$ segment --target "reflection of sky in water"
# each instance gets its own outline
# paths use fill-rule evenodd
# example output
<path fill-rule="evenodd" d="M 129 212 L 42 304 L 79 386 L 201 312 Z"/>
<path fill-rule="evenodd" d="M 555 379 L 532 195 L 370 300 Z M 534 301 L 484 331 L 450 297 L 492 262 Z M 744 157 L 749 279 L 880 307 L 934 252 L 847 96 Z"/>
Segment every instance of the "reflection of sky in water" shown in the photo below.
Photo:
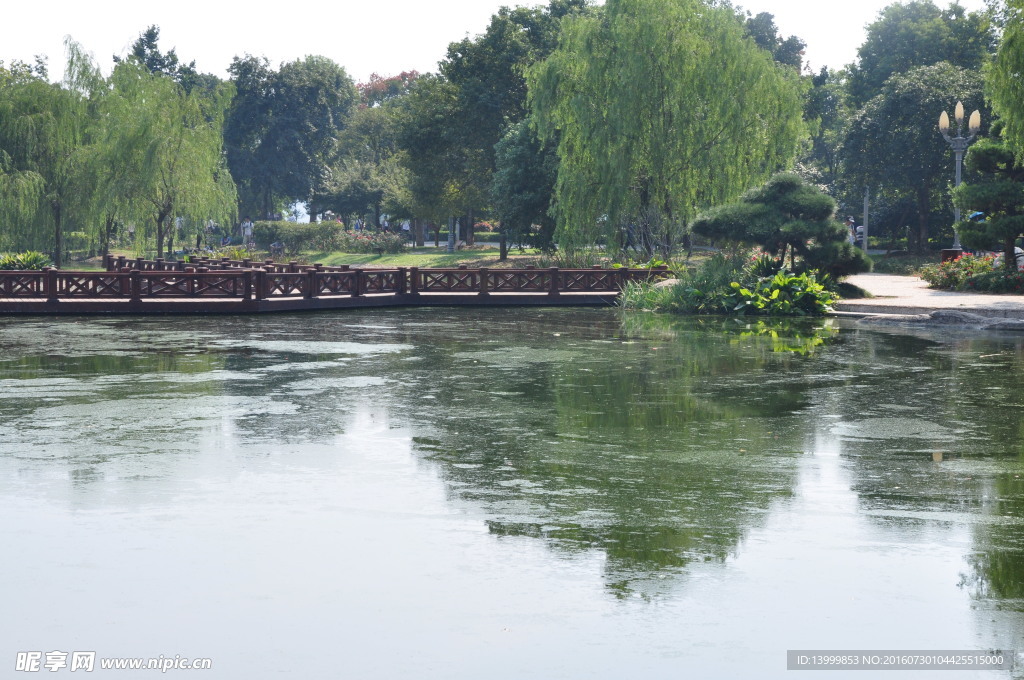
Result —
<path fill-rule="evenodd" d="M 452 311 L 388 310 L 345 314 L 206 319 L 17 320 L 0 322 L 0 522 L 5 607 L 18 615 L 0 619 L 1 658 L 21 650 L 94 649 L 102 656 L 213 656 L 216 678 L 263 677 L 269 669 L 302 677 L 527 677 L 544 668 L 543 677 L 782 677 L 787 649 L 960 649 L 1016 646 L 1022 632 L 1024 487 L 1020 485 L 1019 419 L 997 406 L 1014 400 L 1024 376 L 1016 340 L 916 337 L 848 330 L 820 341 L 804 326 L 771 333 L 730 323 L 620 320 L 609 310 Z"/>

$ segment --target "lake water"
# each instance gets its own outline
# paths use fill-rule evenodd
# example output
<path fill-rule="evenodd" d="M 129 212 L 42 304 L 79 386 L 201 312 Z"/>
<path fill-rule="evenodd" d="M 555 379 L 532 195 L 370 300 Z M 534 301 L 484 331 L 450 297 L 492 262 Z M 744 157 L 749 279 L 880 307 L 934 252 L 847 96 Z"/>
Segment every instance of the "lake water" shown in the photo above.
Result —
<path fill-rule="evenodd" d="M 18 652 L 95 651 L 98 657 L 212 658 L 211 678 L 787 678 L 786 650 L 1024 650 L 1024 340 L 1016 336 L 879 332 L 836 321 L 784 326 L 623 315 L 608 309 L 470 310 L 423 309 L 248 317 L 0 319 L 0 677 L 32 677 L 13 672 Z M 956 678 L 1011 677 L 1011 672 L 962 672 Z M 796 677 L 836 677 L 807 670 Z"/>

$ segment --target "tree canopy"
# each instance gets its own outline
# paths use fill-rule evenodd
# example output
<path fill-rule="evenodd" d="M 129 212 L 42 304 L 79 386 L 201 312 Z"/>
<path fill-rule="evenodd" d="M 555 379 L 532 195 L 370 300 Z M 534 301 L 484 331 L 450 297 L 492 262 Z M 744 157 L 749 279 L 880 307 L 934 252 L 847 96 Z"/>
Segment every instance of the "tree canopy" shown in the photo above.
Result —
<path fill-rule="evenodd" d="M 830 196 L 807 184 L 796 174 L 784 173 L 775 176 L 764 185 L 745 194 L 740 201 L 715 208 L 696 219 L 692 226 L 696 233 L 717 240 L 725 239 L 759 246 L 778 258 L 780 266 L 789 252 L 794 258 L 801 257 L 801 267 L 822 270 L 836 277 L 869 270 L 870 264 L 862 252 L 849 242 L 847 228 L 834 219 L 836 204 Z"/>
<path fill-rule="evenodd" d="M 699 208 L 733 199 L 753 183 L 762 180 L 791 161 L 802 130 L 799 89 L 794 69 L 778 65 L 745 34 L 732 9 L 710 6 L 698 0 L 609 0 L 600 13 L 565 19 L 560 44 L 548 59 L 529 70 L 530 97 L 541 140 L 557 140 L 559 163 L 555 202 L 559 245 L 570 249 L 588 245 L 603 236 L 616 246 L 669 252 Z"/>
<path fill-rule="evenodd" d="M 324 57 L 314 56 L 283 64 L 275 71 L 266 59 L 247 55 L 243 58 L 236 57 L 228 69 L 237 92 L 227 116 L 224 135 L 229 168 L 241 190 L 243 201 L 263 218 L 272 214 L 280 201 L 307 201 L 328 179 L 328 171 L 338 132 L 343 129 L 358 99 L 354 84 L 343 67 Z"/>
<path fill-rule="evenodd" d="M 967 247 L 987 250 L 997 243 L 1004 253 L 1004 265 L 1008 268 L 1014 268 L 1016 257 L 1014 249 L 1017 239 L 1024 234 L 1024 165 L 1017 163 L 1013 150 L 999 136 L 980 140 L 970 148 L 966 161 L 967 169 L 972 179 L 954 190 L 954 200 L 965 212 L 978 211 L 984 214 L 981 220 L 963 220 L 957 226 L 962 241 Z"/>
<path fill-rule="evenodd" d="M 953 155 L 937 129 L 938 117 L 943 110 L 951 111 L 958 100 L 969 110 L 982 109 L 985 130 L 991 118 L 984 106 L 981 74 L 943 62 L 934 65 L 915 68 L 887 80 L 880 93 L 855 115 L 842 149 L 846 180 L 859 186 L 878 186 L 888 195 L 906 197 L 912 201 L 917 217 L 917 228 L 911 232 L 911 246 L 918 250 L 926 249 L 932 226 L 932 208 L 947 196 L 947 188 L 954 175 Z M 944 224 L 949 225 L 951 220 L 945 219 Z"/>
<path fill-rule="evenodd" d="M 89 173 L 85 163 L 86 155 L 84 148 L 95 120 L 90 109 L 90 92 L 76 87 L 74 79 L 84 61 L 81 49 L 69 39 L 67 45 L 69 56 L 68 79 L 64 86 L 50 83 L 29 71 L 19 69 L 0 83 L 0 216 L 12 221 L 4 238 L 32 248 L 51 251 L 54 263 L 60 267 L 64 252 L 64 241 L 69 221 L 85 221 L 89 208 Z"/>
<path fill-rule="evenodd" d="M 1024 159 L 1024 0 L 1006 0 L 1006 19 L 1001 41 L 995 59 L 986 73 L 987 79 L 986 88 L 992 104 L 993 111 L 1003 119 L 1005 126 L 1004 134 L 1006 142 L 1015 152 L 1019 159 Z"/>
<path fill-rule="evenodd" d="M 967 12 L 960 4 L 953 3 L 946 9 L 941 9 L 930 0 L 914 0 L 910 2 L 890 4 L 881 11 L 877 20 L 867 27 L 867 38 L 858 50 L 858 62 L 849 68 L 849 92 L 854 103 L 861 107 L 880 92 L 885 82 L 893 75 L 906 72 L 913 68 L 945 62 L 969 70 L 979 70 L 987 61 L 995 46 L 995 34 L 989 16 L 983 12 Z"/>
<path fill-rule="evenodd" d="M 222 128 L 231 93 L 230 85 L 221 86 L 214 97 L 198 89 L 189 93 L 170 77 L 150 73 L 142 64 L 126 61 L 117 65 L 111 78 L 112 88 L 101 104 L 105 123 L 99 154 L 106 168 L 121 168 L 118 172 L 108 173 L 108 179 L 117 180 L 107 191 L 132 217 L 146 216 L 151 229 L 146 231 L 154 237 L 158 256 L 163 254 L 165 243 L 173 241 L 177 227 L 187 218 L 193 226 L 204 225 L 211 219 L 224 223 L 233 221 L 236 207 L 235 186 L 224 162 Z"/>

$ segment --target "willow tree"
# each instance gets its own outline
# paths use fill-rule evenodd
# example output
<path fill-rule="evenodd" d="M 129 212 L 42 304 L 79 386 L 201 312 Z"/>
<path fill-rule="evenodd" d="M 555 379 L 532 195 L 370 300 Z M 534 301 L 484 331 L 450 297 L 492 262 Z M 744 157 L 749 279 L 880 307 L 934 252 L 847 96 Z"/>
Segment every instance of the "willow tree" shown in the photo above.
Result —
<path fill-rule="evenodd" d="M 608 0 L 601 12 L 564 19 L 559 47 L 545 60 L 528 70 L 529 96 L 541 140 L 557 140 L 560 161 L 554 202 L 559 246 L 569 250 L 585 247 L 604 236 L 610 245 L 669 253 L 685 232 L 686 224 L 700 208 L 732 200 L 791 161 L 802 132 L 800 87 L 795 69 L 780 66 L 744 34 L 743 24 L 731 9 L 698 0 Z"/>
<path fill-rule="evenodd" d="M 8 222 L 4 226 L 6 247 L 51 250 L 53 262 L 60 267 L 64 249 L 64 239 L 70 216 L 80 222 L 85 221 L 89 195 L 84 151 L 89 129 L 96 122 L 90 114 L 90 92 L 79 88 L 72 75 L 62 84 L 49 83 L 41 77 L 28 77 L 23 73 L 17 77 L 6 77 L 0 80 L 0 216 Z M 69 53 L 69 74 L 75 73 L 82 60 L 79 47 L 70 40 L 66 42 Z"/>
<path fill-rule="evenodd" d="M 1006 21 L 996 56 L 986 73 L 986 91 L 991 103 L 993 112 L 1001 118 L 1005 126 L 1003 134 L 1006 141 L 1016 153 L 1018 158 L 1024 160 L 1024 0 L 1006 0 Z"/>
<path fill-rule="evenodd" d="M 130 60 L 117 64 L 111 77 L 112 87 L 104 102 L 105 135 L 101 142 L 104 167 L 121 169 L 107 177 L 106 196 L 125 208 L 127 217 L 146 218 L 147 236 L 153 238 L 158 256 L 163 255 L 165 243 L 172 242 L 177 218 L 185 218 L 195 225 L 204 224 L 211 219 L 225 223 L 234 221 L 236 196 L 235 187 L 224 161 L 222 127 L 232 91 L 231 85 L 222 85 L 210 93 L 196 89 L 189 93 L 170 77 L 150 73 L 142 64 Z"/>

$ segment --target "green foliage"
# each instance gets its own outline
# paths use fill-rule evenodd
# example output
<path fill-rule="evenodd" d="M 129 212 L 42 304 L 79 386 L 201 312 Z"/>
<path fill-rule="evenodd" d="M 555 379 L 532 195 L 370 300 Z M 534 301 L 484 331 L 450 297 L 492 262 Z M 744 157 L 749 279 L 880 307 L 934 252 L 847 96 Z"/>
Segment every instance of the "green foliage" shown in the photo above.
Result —
<path fill-rule="evenodd" d="M 688 314 L 707 314 L 803 316 L 825 314 L 835 299 L 835 294 L 812 273 L 794 274 L 774 267 L 774 260 L 758 256 L 748 259 L 717 254 L 694 269 L 681 272 L 675 284 L 629 283 L 625 289 L 619 304 L 627 309 L 640 309 Z"/>
<path fill-rule="evenodd" d="M 558 43 L 560 22 L 564 17 L 588 12 L 585 0 L 554 0 L 545 7 L 502 7 L 493 15 L 485 32 L 474 38 L 467 38 L 449 45 L 446 57 L 439 65 L 440 73 L 453 86 L 455 115 L 446 123 L 451 132 L 446 139 L 451 151 L 462 157 L 464 162 L 458 173 L 466 207 L 484 203 L 493 191 L 491 185 L 497 165 L 496 148 L 511 126 L 523 120 L 527 113 L 527 84 L 524 72 L 531 65 L 548 56 Z M 519 159 L 533 168 L 549 163 L 542 146 L 534 142 L 534 148 L 527 150 L 538 157 L 532 159 Z M 537 181 L 541 185 L 550 180 L 541 176 Z M 524 232 L 520 223 L 518 230 Z"/>
<path fill-rule="evenodd" d="M 196 89 L 189 93 L 170 77 L 152 74 L 134 59 L 116 65 L 110 80 L 111 87 L 98 105 L 105 123 L 96 147 L 98 161 L 104 170 L 99 185 L 105 212 L 115 211 L 126 218 L 142 222 L 141 233 L 145 241 L 155 244 L 158 255 L 170 248 L 178 230 L 177 218 L 192 229 L 202 229 L 210 218 L 223 224 L 234 222 L 237 195 L 234 183 L 224 162 L 222 126 L 232 93 L 230 85 L 222 85 L 210 91 Z"/>
<path fill-rule="evenodd" d="M 259 245 L 265 248 L 274 243 L 281 243 L 287 255 L 295 255 L 301 252 L 329 252 L 334 251 L 350 253 L 398 253 L 404 250 L 407 240 L 403 234 L 372 231 L 345 231 L 338 222 L 327 221 L 316 223 L 299 223 L 284 221 L 259 221 L 254 223 L 254 238 Z"/>
<path fill-rule="evenodd" d="M 955 203 L 965 212 L 979 211 L 984 213 L 984 221 L 964 220 L 957 225 L 961 240 L 967 247 L 987 250 L 996 244 L 1003 252 L 1004 267 L 1011 270 L 1015 269 L 1015 245 L 1018 238 L 1024 234 L 1024 166 L 1015 162 L 1015 155 L 1011 148 L 999 138 L 991 138 L 978 141 L 971 147 L 967 157 L 967 169 L 974 177 L 953 191 Z"/>
<path fill-rule="evenodd" d="M 831 305 L 835 300 L 835 295 L 819 282 L 813 274 L 805 273 L 796 274 L 780 271 L 772 277 L 760 279 L 749 289 L 738 282 L 731 282 L 732 293 L 726 298 L 727 304 L 734 305 L 732 312 L 743 315 L 747 314 L 777 316 L 809 316 L 822 315 L 831 310 Z"/>
<path fill-rule="evenodd" d="M 908 254 L 893 254 L 873 258 L 872 272 L 877 273 L 904 275 L 916 275 L 922 267 L 934 263 L 935 258 L 934 254 L 928 254 L 924 256 L 912 256 Z"/>
<path fill-rule="evenodd" d="M 777 259 L 772 257 L 769 253 L 760 252 L 752 256 L 746 267 L 747 272 L 752 276 L 759 279 L 773 276 L 781 270 L 781 266 Z"/>
<path fill-rule="evenodd" d="M 282 64 L 278 70 L 271 69 L 266 59 L 247 55 L 243 58 L 236 57 L 228 69 L 237 92 L 227 116 L 224 135 L 228 164 L 246 202 L 257 208 L 254 212 L 265 217 L 272 213 L 279 200 L 305 201 L 327 181 L 326 169 L 335 146 L 337 132 L 342 130 L 358 98 L 355 86 L 343 67 L 323 56 L 308 56 L 301 60 Z"/>
<path fill-rule="evenodd" d="M 926 265 L 920 269 L 919 276 L 933 288 L 952 290 L 965 290 L 967 286 L 967 281 L 979 275 L 993 272 L 993 257 L 988 255 L 978 256 L 970 254 L 964 254 L 957 259 L 937 264 Z"/>
<path fill-rule="evenodd" d="M 1020 77 L 1024 69 L 1024 0 L 1006 0 L 1006 19 L 997 53 L 986 74 L 986 89 L 991 101 L 993 110 L 1005 123 L 1004 136 L 1019 160 L 1024 160 L 1024 80 Z"/>
<path fill-rule="evenodd" d="M 65 250 L 64 239 L 67 232 L 75 229 L 74 219 L 88 218 L 91 171 L 87 150 L 90 135 L 96 120 L 91 111 L 89 83 L 94 70 L 77 45 L 69 40 L 66 44 L 69 55 L 66 80 L 64 84 L 52 84 L 41 78 L 20 76 L 0 82 L 0 217 L 5 223 L 5 233 L 0 236 L 0 247 L 50 249 L 55 263 L 59 266 Z"/>
<path fill-rule="evenodd" d="M 196 69 L 194 61 L 184 64 L 180 62 L 175 49 L 171 49 L 165 53 L 161 52 L 158 45 L 160 28 L 155 25 L 150 25 L 133 44 L 127 59 L 143 67 L 151 74 L 171 78 L 180 85 L 186 93 L 191 94 L 196 87 L 204 88 L 210 90 L 216 89 L 221 81 L 211 74 L 200 74 Z M 118 55 L 113 57 L 114 62 L 119 64 L 123 61 Z"/>
<path fill-rule="evenodd" d="M 544 61 L 527 70 L 533 117 L 541 140 L 557 143 L 560 162 L 556 187 L 557 243 L 567 249 L 586 248 L 603 237 L 614 248 L 636 247 L 649 256 L 654 249 L 667 255 L 685 234 L 685 224 L 700 207 L 730 200 L 792 159 L 802 128 L 798 78 L 793 68 L 778 65 L 745 34 L 743 25 L 729 7 L 710 7 L 699 0 L 609 0 L 601 11 L 564 20 L 559 47 Z"/>
<path fill-rule="evenodd" d="M 25 252 L 13 254 L 0 254 L 0 270 L 41 270 L 46 267 L 52 266 L 52 262 L 46 254 L 35 251 L 25 251 Z"/>
<path fill-rule="evenodd" d="M 800 258 L 798 269 L 823 271 L 836 278 L 853 273 L 870 270 L 870 262 L 860 250 L 848 243 L 846 228 L 833 218 L 836 202 L 817 188 L 807 184 L 796 174 L 784 173 L 775 176 L 763 186 L 748 192 L 739 202 L 718 207 L 698 217 L 691 226 L 696 233 L 714 240 L 722 239 L 760 246 L 777 259 L 777 267 L 781 267 L 789 252 Z"/>
<path fill-rule="evenodd" d="M 1002 294 L 1024 294 L 1024 272 L 1015 269 L 1010 270 L 1000 267 L 992 271 L 976 273 L 964 281 L 961 290 L 967 291 Z"/>
<path fill-rule="evenodd" d="M 337 249 L 342 252 L 351 253 L 399 253 L 404 250 L 408 241 L 402 234 L 386 232 L 363 231 L 361 232 L 344 232 L 338 237 Z"/>
<path fill-rule="evenodd" d="M 555 220 L 548 214 L 558 170 L 558 161 L 553 144 L 542 144 L 529 124 L 524 121 L 511 126 L 506 134 L 498 143 L 496 149 L 496 169 L 491 188 L 491 197 L 503 229 L 515 242 L 528 243 L 543 250 L 552 250 Z M 538 231 L 531 229 L 535 224 L 540 226 Z"/>
<path fill-rule="evenodd" d="M 944 63 L 915 68 L 905 73 L 892 76 L 884 85 L 880 94 L 873 98 L 855 116 L 842 148 L 845 181 L 855 187 L 858 195 L 862 195 L 864 186 L 879 187 L 886 200 L 906 199 L 917 218 L 917 228 L 911 231 L 911 247 L 921 253 L 927 246 L 932 227 L 932 209 L 947 193 L 947 186 L 953 176 L 952 154 L 936 128 L 937 116 L 944 110 L 950 111 L 957 101 L 962 101 L 967 111 L 982 110 L 983 132 L 989 120 L 984 104 L 980 73 Z"/>
<path fill-rule="evenodd" d="M 254 225 L 254 240 L 259 246 L 267 248 L 274 243 L 282 243 L 287 254 L 294 255 L 304 251 L 327 251 L 338 250 L 339 240 L 344 232 L 340 224 L 328 221 L 316 223 L 299 223 L 287 221 L 256 221 Z"/>
<path fill-rule="evenodd" d="M 994 31 L 988 16 L 981 12 L 967 13 L 961 5 L 953 4 L 943 11 L 930 0 L 915 0 L 907 3 L 892 3 L 881 11 L 877 20 L 868 26 L 866 40 L 858 50 L 858 62 L 849 69 L 849 91 L 855 105 L 861 106 L 880 93 L 885 82 L 893 75 L 908 72 L 911 68 L 946 62 L 958 67 L 970 70 L 978 70 L 986 63 L 994 46 Z"/>
<path fill-rule="evenodd" d="M 767 12 L 762 12 L 754 16 L 748 16 L 745 23 L 746 32 L 755 42 L 758 46 L 770 53 L 776 62 L 790 66 L 799 71 L 802 65 L 802 56 L 807 43 L 794 35 L 784 39 L 779 33 L 774 21 L 774 15 Z"/>

